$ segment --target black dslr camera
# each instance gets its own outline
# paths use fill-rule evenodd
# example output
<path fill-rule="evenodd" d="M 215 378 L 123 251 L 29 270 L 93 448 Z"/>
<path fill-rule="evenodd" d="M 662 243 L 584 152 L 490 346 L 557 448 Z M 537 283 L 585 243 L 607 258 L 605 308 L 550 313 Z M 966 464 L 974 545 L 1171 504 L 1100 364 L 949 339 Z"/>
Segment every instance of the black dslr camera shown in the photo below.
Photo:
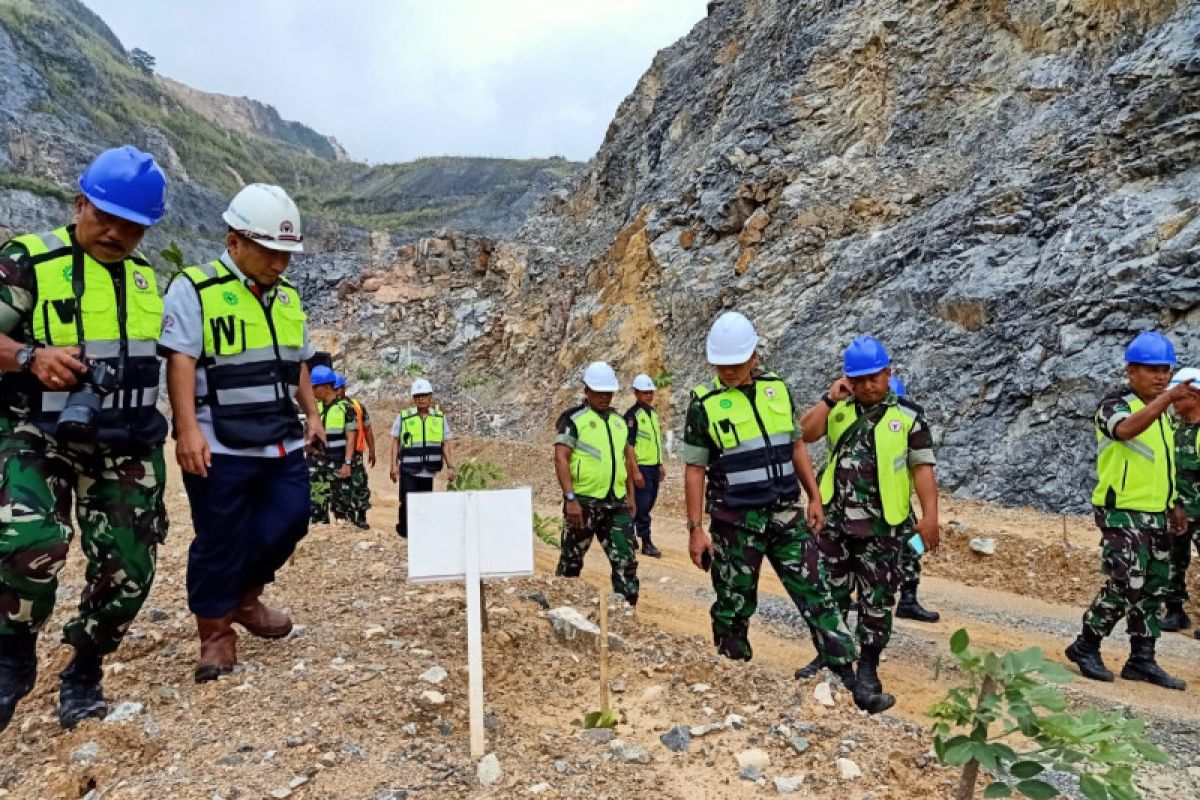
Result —
<path fill-rule="evenodd" d="M 103 398 L 119 388 L 118 376 L 114 367 L 107 363 L 87 360 L 85 363 L 89 369 L 79 377 L 80 387 L 69 394 L 64 407 L 59 414 L 56 426 L 56 437 L 64 441 L 82 442 L 93 439 L 96 435 L 98 420 Z"/>

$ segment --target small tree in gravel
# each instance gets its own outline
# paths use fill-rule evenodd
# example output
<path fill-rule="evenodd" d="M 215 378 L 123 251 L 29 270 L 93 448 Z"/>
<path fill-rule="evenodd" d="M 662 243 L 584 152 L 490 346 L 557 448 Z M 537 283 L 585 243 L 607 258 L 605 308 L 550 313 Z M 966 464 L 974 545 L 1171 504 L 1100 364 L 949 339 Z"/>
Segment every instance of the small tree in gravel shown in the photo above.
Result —
<path fill-rule="evenodd" d="M 1037 800 L 1059 796 L 1059 790 L 1043 779 L 1048 769 L 1077 784 L 1079 792 L 1089 800 L 1138 800 L 1141 796 L 1132 784 L 1134 769 L 1145 762 L 1166 763 L 1167 755 L 1145 738 L 1145 721 L 1127 718 L 1120 710 L 1087 709 L 1077 716 L 1066 712 L 1067 702 L 1053 684 L 1065 684 L 1074 678 L 1063 666 L 1046 660 L 1038 647 L 1002 655 L 970 650 L 968 633 L 961 628 L 951 636 L 950 651 L 970 683 L 954 688 L 926 713 L 937 721 L 932 728 L 936 755 L 946 765 L 964 767 L 955 800 L 971 800 L 981 766 L 997 778 L 983 792 L 985 798 L 1009 797 L 1017 794 Z"/>

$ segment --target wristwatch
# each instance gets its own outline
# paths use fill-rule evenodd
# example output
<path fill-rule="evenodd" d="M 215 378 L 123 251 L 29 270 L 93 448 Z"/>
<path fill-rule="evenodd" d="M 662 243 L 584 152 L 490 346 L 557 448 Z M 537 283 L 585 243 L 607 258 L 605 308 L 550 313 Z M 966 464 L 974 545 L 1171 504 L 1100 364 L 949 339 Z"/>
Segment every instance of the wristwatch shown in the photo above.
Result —
<path fill-rule="evenodd" d="M 687 520 L 687 530 L 689 533 L 696 529 L 701 528 L 703 525 L 702 521 Z"/>
<path fill-rule="evenodd" d="M 575 501 L 576 497 L 575 493 L 571 492 L 563 493 L 563 499 L 568 502 Z"/>
<path fill-rule="evenodd" d="M 31 345 L 21 348 L 16 355 L 16 360 L 17 366 L 20 371 L 29 371 L 32 365 L 37 346 Z"/>
<path fill-rule="evenodd" d="M 344 464 L 348 466 L 352 466 L 353 462 L 350 460 L 346 459 L 345 461 L 344 459 Z"/>
<path fill-rule="evenodd" d="M 837 401 L 835 401 L 828 393 L 822 395 L 822 400 L 828 408 L 832 409 L 837 405 Z"/>

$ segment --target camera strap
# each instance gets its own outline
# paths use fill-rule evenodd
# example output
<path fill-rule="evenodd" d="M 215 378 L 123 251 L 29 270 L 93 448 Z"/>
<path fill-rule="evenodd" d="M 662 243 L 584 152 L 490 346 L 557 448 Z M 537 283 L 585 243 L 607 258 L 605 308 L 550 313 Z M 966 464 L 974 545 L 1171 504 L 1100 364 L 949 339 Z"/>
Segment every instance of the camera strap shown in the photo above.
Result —
<path fill-rule="evenodd" d="M 84 277 L 85 273 L 84 254 L 78 243 L 73 241 L 71 277 L 72 289 L 76 304 L 74 316 L 78 342 L 80 349 L 79 360 L 83 361 L 86 357 L 85 348 L 85 338 L 82 317 L 82 299 L 85 289 Z"/>

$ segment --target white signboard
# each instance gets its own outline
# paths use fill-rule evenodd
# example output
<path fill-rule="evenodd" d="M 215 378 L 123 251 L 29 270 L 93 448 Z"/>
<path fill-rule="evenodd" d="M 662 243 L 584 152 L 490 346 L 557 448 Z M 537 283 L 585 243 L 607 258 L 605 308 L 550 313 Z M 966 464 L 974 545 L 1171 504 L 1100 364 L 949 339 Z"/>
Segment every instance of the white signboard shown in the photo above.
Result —
<path fill-rule="evenodd" d="M 422 582 L 463 580 L 466 573 L 466 552 L 469 535 L 477 532 L 479 576 L 483 578 L 533 575 L 532 493 L 528 486 L 509 490 L 426 493 L 408 494 L 408 576 L 410 581 Z"/>
<path fill-rule="evenodd" d="M 472 755 L 478 757 L 484 754 L 481 578 L 533 575 L 532 512 L 531 491 L 529 486 L 511 490 L 479 491 L 411 494 L 407 496 L 409 579 L 414 582 L 465 581 L 467 597 L 467 633 L 468 647 L 470 746 Z"/>

